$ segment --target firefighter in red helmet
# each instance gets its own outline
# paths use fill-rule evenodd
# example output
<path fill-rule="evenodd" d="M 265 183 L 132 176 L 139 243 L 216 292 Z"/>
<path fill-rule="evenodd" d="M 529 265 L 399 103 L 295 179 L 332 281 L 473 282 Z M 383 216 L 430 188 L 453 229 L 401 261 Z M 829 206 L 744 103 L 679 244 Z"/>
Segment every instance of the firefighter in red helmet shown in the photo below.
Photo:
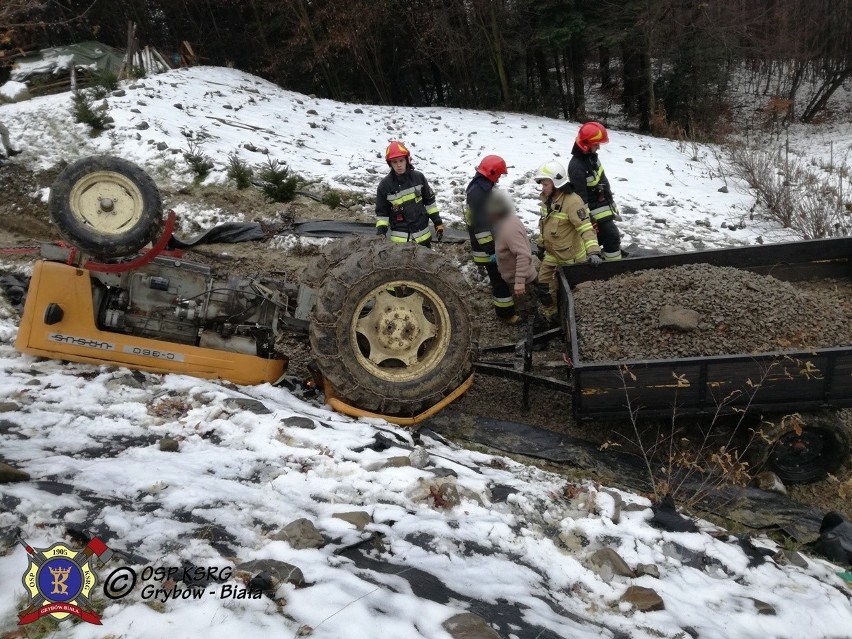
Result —
<path fill-rule="evenodd" d="M 486 270 L 491 284 L 494 306 L 497 317 L 509 323 L 516 323 L 519 318 L 516 312 L 512 291 L 499 272 L 496 261 L 496 252 L 491 220 L 489 219 L 487 203 L 500 177 L 507 174 L 507 166 L 504 159 L 496 155 L 488 155 L 481 160 L 476 170 L 476 174 L 467 187 L 466 192 L 467 205 L 465 219 L 469 234 L 474 263 Z"/>
<path fill-rule="evenodd" d="M 606 261 L 616 261 L 622 258 L 620 233 L 616 225 L 617 212 L 609 182 L 598 156 L 599 146 L 609 142 L 607 130 L 603 125 L 597 122 L 587 122 L 581 126 L 572 149 L 572 156 L 568 168 L 568 173 L 573 191 L 580 196 L 589 208 L 593 224 L 595 225 L 599 242 L 603 249 L 603 256 Z"/>
<path fill-rule="evenodd" d="M 438 240 L 443 236 L 444 228 L 436 202 L 436 198 L 424 175 L 413 168 L 410 152 L 402 142 L 394 140 L 390 142 L 385 152 L 385 159 L 391 170 L 378 185 L 376 203 L 376 224 L 377 234 L 384 235 L 390 234 L 391 241 L 401 243 L 412 242 L 429 247 L 433 236 L 428 221 L 433 222 Z"/>

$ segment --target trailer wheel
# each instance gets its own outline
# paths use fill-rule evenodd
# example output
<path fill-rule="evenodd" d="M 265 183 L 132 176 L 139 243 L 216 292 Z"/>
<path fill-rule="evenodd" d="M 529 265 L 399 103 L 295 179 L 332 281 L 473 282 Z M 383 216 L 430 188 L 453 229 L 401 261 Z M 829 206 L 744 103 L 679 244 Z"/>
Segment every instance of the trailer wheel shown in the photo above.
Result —
<path fill-rule="evenodd" d="M 783 482 L 793 484 L 819 481 L 835 471 L 848 460 L 852 451 L 852 411 L 826 411 L 819 413 L 801 415 L 801 419 L 793 418 L 781 419 L 774 423 L 765 424 L 754 444 L 754 466 L 767 468 L 775 472 Z"/>
<path fill-rule="evenodd" d="M 429 249 L 411 244 L 401 246 L 378 241 L 351 255 L 332 269 L 318 295 L 311 323 L 310 340 L 318 368 L 337 394 L 348 403 L 368 411 L 397 416 L 413 416 L 436 404 L 463 383 L 471 374 L 478 336 L 478 326 L 473 320 L 465 300 L 470 294 L 470 287 L 458 270 Z"/>
<path fill-rule="evenodd" d="M 48 205 L 51 217 L 63 238 L 77 248 L 99 258 L 113 258 L 131 255 L 158 237 L 163 225 L 162 204 L 157 187 L 148 175 L 133 163 L 112 156 L 93 156 L 76 161 L 62 171 L 52 186 Z"/>

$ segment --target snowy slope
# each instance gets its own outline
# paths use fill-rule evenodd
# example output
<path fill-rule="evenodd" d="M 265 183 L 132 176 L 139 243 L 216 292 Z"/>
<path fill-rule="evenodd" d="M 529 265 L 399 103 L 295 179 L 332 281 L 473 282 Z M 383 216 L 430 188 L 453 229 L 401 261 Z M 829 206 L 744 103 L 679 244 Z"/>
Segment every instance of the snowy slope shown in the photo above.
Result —
<path fill-rule="evenodd" d="M 62 539 L 66 524 L 80 524 L 139 559 L 113 559 L 99 574 L 129 563 L 233 567 L 252 560 L 284 560 L 303 571 L 306 587 L 282 584 L 270 599 L 222 601 L 211 591 L 199 601 L 143 602 L 140 589 L 116 603 L 101 599 L 104 627 L 64 624 L 55 636 L 96 637 L 324 637 L 339 639 L 370 637 L 449 639 L 443 622 L 467 609 L 491 621 L 504 639 L 576 637 L 686 638 L 843 637 L 852 622 L 848 596 L 833 566 L 809 557 L 807 569 L 753 560 L 723 534 L 662 532 L 650 526 L 647 499 L 585 483 L 564 491 L 566 479 L 512 461 L 464 450 L 427 435 L 421 441 L 430 459 L 424 468 L 397 465 L 415 446 L 408 433 L 383 423 L 350 420 L 272 386 L 236 387 L 174 375 L 134 377 L 128 371 L 34 359 L 14 352 L 15 319 L 0 299 L 0 448 L 3 458 L 32 475 L 31 482 L 0 486 L 0 634 L 14 629 L 23 595 L 24 552 L 7 534 L 16 525 L 31 544 L 41 548 Z M 148 78 L 107 99 L 117 128 L 94 139 L 70 118 L 68 94 L 0 107 L 0 117 L 27 150 L 20 160 L 41 169 L 93 153 L 113 153 L 143 164 L 164 187 L 191 181 L 179 149 L 205 129 L 203 148 L 217 163 L 210 181 L 222 181 L 227 153 L 235 150 L 254 163 L 265 157 L 240 145 L 249 144 L 291 164 L 302 176 L 369 193 L 385 169 L 379 155 L 389 137 L 402 137 L 413 148 L 418 166 L 432 178 L 445 212 L 458 220 L 463 188 L 478 157 L 487 152 L 503 153 L 513 167 L 507 185 L 517 193 L 531 228 L 535 226 L 535 187 L 527 179 L 536 165 L 557 152 L 566 161 L 574 125 L 528 116 L 453 110 L 362 107 L 306 98 L 234 70 L 197 68 Z M 750 203 L 742 194 L 716 192 L 722 184 L 670 142 L 615 132 L 603 155 L 620 202 L 640 210 L 621 224 L 631 240 L 668 249 L 690 249 L 699 238 L 708 246 L 751 241 L 768 229 L 721 230 L 721 222 L 739 218 Z M 615 549 L 633 569 L 640 563 L 657 565 L 661 576 L 623 577 L 591 566 L 590 555 L 604 547 Z M 326 539 L 324 547 L 299 549 L 281 538 L 281 529 L 299 517 L 312 521 Z M 629 586 L 653 588 L 666 609 L 641 613 L 620 600 Z M 364 510 L 372 519 L 363 531 L 333 515 Z M 458 491 L 459 503 L 442 505 L 429 496 L 443 486 Z M 180 452 L 162 452 L 157 441 L 166 436 L 179 440 Z M 235 399 L 260 399 L 270 412 L 258 414 Z M 185 208 L 181 213 L 209 220 L 211 212 Z M 390 448 L 374 445 L 379 435 L 392 441 Z M 757 545 L 775 550 L 775 543 L 762 539 Z M 757 614 L 766 603 L 776 614 Z M 694 224 L 709 217 L 712 229 Z"/>
<path fill-rule="evenodd" d="M 376 637 L 448 639 L 441 623 L 467 608 L 497 623 L 500 637 L 593 639 L 597 637 L 668 638 L 695 636 L 711 638 L 840 637 L 852 626 L 852 609 L 834 567 L 810 558 L 806 569 L 766 561 L 754 566 L 738 545 L 706 533 L 665 533 L 650 527 L 647 499 L 585 483 L 566 493 L 565 479 L 518 463 L 460 449 L 425 435 L 422 443 L 430 458 L 424 469 L 383 465 L 389 458 L 410 455 L 410 436 L 399 428 L 342 417 L 271 386 L 237 388 L 180 376 L 131 376 L 127 371 L 37 360 L 14 353 L 10 342 L 16 330 L 9 320 L 0 320 L 0 401 L 16 405 L 3 414 L 2 447 L 4 458 L 32 474 L 32 481 L 0 487 L 3 510 L 0 519 L 0 633 L 14 628 L 24 592 L 19 580 L 27 561 L 6 531 L 18 525 L 32 545 L 43 548 L 63 538 L 64 525 L 76 523 L 101 536 L 110 545 L 142 557 L 133 562 L 117 557 L 100 571 L 102 579 L 118 566 L 144 564 L 231 567 L 247 561 L 275 559 L 298 566 L 307 586 L 280 585 L 273 599 L 222 601 L 213 583 L 200 601 L 143 601 L 140 587 L 119 602 L 102 599 L 103 628 L 77 623 L 57 636 L 159 638 L 166 636 L 245 637 L 294 637 L 304 625 L 313 628 L 312 637 L 335 639 Z M 640 563 L 657 565 L 661 578 L 613 576 L 590 566 L 590 554 L 605 546 L 616 550 L 633 569 Z M 322 548 L 296 549 L 276 536 L 283 526 L 302 516 L 313 522 L 329 542 Z M 619 600 L 631 584 L 656 590 L 666 609 L 640 613 Z M 439 480 L 456 486 L 460 504 L 441 508 L 426 498 Z M 363 532 L 333 514 L 365 510 L 372 519 Z M 180 452 L 162 452 L 156 442 L 165 435 L 180 441 Z M 259 398 L 270 412 L 262 415 L 234 399 Z M 390 448 L 371 447 L 378 433 L 392 440 Z M 756 614 L 767 603 L 775 614 Z M 374 536 L 361 550 L 352 546 Z"/>
<path fill-rule="evenodd" d="M 403 139 L 413 151 L 415 163 L 433 183 L 446 218 L 459 222 L 463 211 L 464 188 L 480 158 L 487 153 L 503 154 L 511 168 L 504 185 L 515 193 L 529 228 L 537 228 L 537 188 L 530 178 L 537 165 L 554 157 L 567 164 L 577 124 L 520 114 L 449 109 L 361 106 L 316 99 L 283 90 L 263 80 L 232 69 L 200 67 L 173 71 L 125 85 L 107 101 L 115 129 L 91 139 L 86 126 L 73 122 L 70 93 L 0 107 L 0 116 L 26 151 L 22 160 L 42 169 L 94 153 L 112 153 L 144 165 L 161 185 L 180 184 L 191 181 L 182 153 L 189 137 L 202 141 L 202 148 L 217 164 L 208 181 L 224 181 L 228 153 L 235 152 L 254 165 L 265 160 L 264 150 L 273 157 L 286 162 L 302 176 L 372 195 L 386 167 L 380 155 L 391 138 Z M 711 148 L 699 147 L 698 160 L 692 160 L 694 152 L 671 141 L 612 130 L 610 143 L 601 153 L 618 202 L 624 212 L 625 246 L 633 242 L 669 251 L 752 243 L 758 235 L 773 242 L 787 237 L 782 231 L 748 220 L 752 199 L 731 183 L 727 194 L 718 191 L 726 184 L 710 168 Z"/>

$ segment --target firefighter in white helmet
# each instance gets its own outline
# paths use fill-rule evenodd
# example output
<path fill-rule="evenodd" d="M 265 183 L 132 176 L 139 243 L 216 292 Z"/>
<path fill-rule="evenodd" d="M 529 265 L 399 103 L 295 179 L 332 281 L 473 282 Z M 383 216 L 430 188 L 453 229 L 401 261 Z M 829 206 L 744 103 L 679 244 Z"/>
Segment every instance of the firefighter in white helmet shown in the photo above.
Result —
<path fill-rule="evenodd" d="M 565 167 L 557 161 L 549 161 L 537 169 L 534 179 L 541 187 L 540 247 L 544 252 L 538 279 L 540 286 L 547 287 L 548 295 L 543 296 L 543 314 L 547 320 L 552 321 L 556 313 L 557 267 L 587 262 L 598 267 L 602 262 L 601 251 L 587 205 L 573 190 Z"/>

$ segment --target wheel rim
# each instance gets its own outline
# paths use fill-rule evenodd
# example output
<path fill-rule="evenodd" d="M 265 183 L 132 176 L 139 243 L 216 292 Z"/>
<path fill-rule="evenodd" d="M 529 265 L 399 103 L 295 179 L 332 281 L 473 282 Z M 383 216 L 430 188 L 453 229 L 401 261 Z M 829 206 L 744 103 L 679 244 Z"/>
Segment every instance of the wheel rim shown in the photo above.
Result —
<path fill-rule="evenodd" d="M 449 348 L 451 332 L 449 312 L 443 301 L 432 289 L 415 282 L 398 280 L 383 284 L 374 289 L 361 300 L 351 321 L 350 336 L 358 363 L 371 374 L 383 380 L 394 382 L 406 382 L 419 378 L 433 370 L 445 356 Z"/>
<path fill-rule="evenodd" d="M 778 438 L 771 456 L 772 467 L 784 481 L 797 482 L 806 482 L 820 477 L 825 474 L 831 455 L 830 441 L 822 430 L 809 428 L 803 428 L 799 434 L 794 431 L 786 432 Z"/>
<path fill-rule="evenodd" d="M 118 235 L 124 233 L 135 225 L 142 217 L 144 204 L 141 192 L 134 182 L 122 174 L 110 171 L 97 171 L 84 176 L 73 185 L 69 198 L 70 210 L 76 221 L 82 225 L 87 226 L 104 235 Z"/>

